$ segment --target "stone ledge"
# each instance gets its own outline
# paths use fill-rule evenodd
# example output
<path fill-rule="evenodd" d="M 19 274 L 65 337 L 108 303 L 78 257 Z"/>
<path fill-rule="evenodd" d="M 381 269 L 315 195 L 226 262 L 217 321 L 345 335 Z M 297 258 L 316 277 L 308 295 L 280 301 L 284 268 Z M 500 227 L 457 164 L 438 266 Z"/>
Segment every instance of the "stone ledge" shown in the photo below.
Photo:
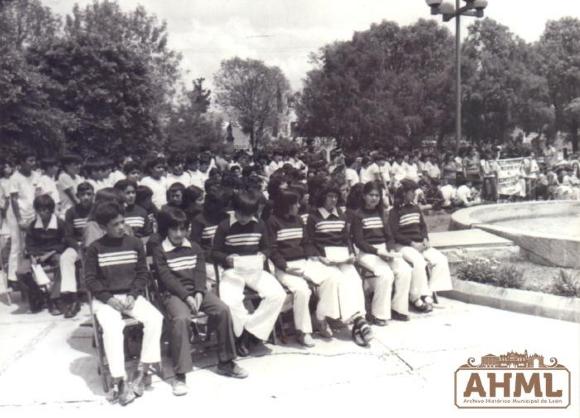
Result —
<path fill-rule="evenodd" d="M 580 298 L 574 298 L 518 289 L 500 288 L 490 285 L 460 280 L 452 277 L 453 290 L 439 293 L 443 296 L 469 303 L 476 304 L 509 311 L 580 323 Z"/>

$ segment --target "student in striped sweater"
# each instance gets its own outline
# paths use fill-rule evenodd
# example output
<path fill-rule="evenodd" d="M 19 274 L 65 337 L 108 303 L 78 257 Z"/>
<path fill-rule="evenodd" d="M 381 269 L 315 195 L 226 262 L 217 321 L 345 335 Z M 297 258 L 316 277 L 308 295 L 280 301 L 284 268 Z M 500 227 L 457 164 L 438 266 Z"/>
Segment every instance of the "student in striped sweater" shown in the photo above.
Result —
<path fill-rule="evenodd" d="M 249 354 L 248 345 L 252 336 L 262 341 L 266 340 L 271 333 L 286 297 L 286 293 L 275 277 L 263 269 L 269 250 L 269 244 L 267 228 L 263 221 L 257 219 L 256 215 L 259 207 L 260 195 L 253 191 L 241 191 L 234 195 L 232 204 L 234 211 L 233 215 L 221 222 L 218 227 L 215 235 L 212 253 L 213 259 L 224 267 L 224 272 L 220 282 L 220 296 L 229 307 L 233 315 L 234 333 L 238 337 L 237 344 L 238 354 L 245 357 Z M 262 299 L 256 310 L 250 314 L 244 305 L 244 291 L 245 285 L 257 292 Z"/>
<path fill-rule="evenodd" d="M 315 346 L 311 335 L 312 331 L 312 321 L 310 316 L 309 305 L 311 294 L 308 282 L 318 285 L 319 300 L 316 311 L 316 316 L 319 322 L 324 322 L 327 317 L 336 318 L 340 316 L 337 294 L 338 290 L 338 280 L 333 269 L 328 267 L 316 260 L 307 258 L 304 246 L 305 240 L 305 226 L 299 215 L 299 196 L 294 192 L 280 191 L 273 202 L 273 214 L 268 220 L 267 224 L 270 232 L 272 249 L 270 257 L 276 267 L 275 274 L 279 281 L 293 293 L 293 305 L 294 321 L 298 334 L 298 339 L 301 344 L 307 347 Z"/>
<path fill-rule="evenodd" d="M 77 295 L 76 262 L 80 260 L 80 255 L 84 231 L 86 227 L 88 218 L 92 208 L 94 196 L 94 190 L 92 185 L 86 181 L 77 185 L 76 196 L 79 203 L 67 210 L 65 216 L 65 241 L 66 249 L 61 256 L 59 261 L 61 276 L 61 290 L 63 294 L 64 310 L 64 314 L 65 318 L 74 318 L 80 309 L 80 305 Z"/>
<path fill-rule="evenodd" d="M 203 205 L 203 211 L 194 218 L 191 224 L 191 229 L 190 240 L 197 243 L 204 250 L 204 257 L 206 264 L 206 274 L 208 279 L 213 283 L 217 282 L 214 262 L 211 256 L 211 252 L 216 231 L 219 223 L 228 217 L 226 210 L 227 203 L 223 193 L 216 190 L 211 190 L 207 192 Z M 216 264 L 220 278 L 223 273 L 223 267 Z"/>
<path fill-rule="evenodd" d="M 108 360 L 110 372 L 114 380 L 114 395 L 123 406 L 143 394 L 145 377 L 151 364 L 159 363 L 161 359 L 160 343 L 163 320 L 162 314 L 143 296 L 148 278 L 146 259 L 142 242 L 137 238 L 126 235 L 122 206 L 114 202 L 107 202 L 96 206 L 93 216 L 106 234 L 93 242 L 86 251 L 85 270 L 86 285 L 94 297 L 93 306 L 98 320 L 103 330 L 104 349 Z M 127 383 L 125 368 L 124 343 L 123 331 L 124 327 L 123 314 L 130 316 L 143 323 L 143 340 L 139 364 L 131 388 Z"/>
<path fill-rule="evenodd" d="M 351 230 L 354 243 L 359 252 L 357 256 L 359 263 L 373 273 L 374 277 L 370 279 L 371 286 L 374 291 L 371 310 L 367 317 L 372 324 L 382 326 L 387 325 L 387 320 L 392 319 L 405 321 L 409 319 L 408 313 L 409 293 L 412 268 L 402 259 L 400 255 L 391 251 L 393 244 L 385 218 L 385 212 L 382 199 L 382 189 L 377 182 L 372 181 L 365 184 L 362 190 L 362 197 L 359 208 L 353 212 Z M 393 295 L 393 282 L 395 289 Z"/>
<path fill-rule="evenodd" d="M 318 189 L 310 191 L 315 195 L 314 202 L 317 208 L 310 213 L 307 224 L 307 241 L 305 246 L 307 254 L 333 269 L 339 283 L 338 294 L 340 310 L 340 318 L 345 324 L 353 323 L 352 333 L 354 341 L 358 344 L 367 345 L 372 338 L 372 330 L 364 318 L 365 308 L 365 299 L 361 279 L 353 264 L 354 258 L 350 247 L 349 230 L 345 215 L 336 208 L 341 191 L 336 186 L 324 184 Z M 325 333 L 333 334 L 325 320 L 321 325 Z"/>
<path fill-rule="evenodd" d="M 429 245 L 427 228 L 421 210 L 414 204 L 415 192 L 418 186 L 413 180 L 404 179 L 401 183 L 401 187 L 396 191 L 395 205 L 389 214 L 389 225 L 395 241 L 395 248 L 401 253 L 403 257 L 413 268 L 410 293 L 410 301 L 419 312 L 430 312 L 433 308 L 432 292 L 437 291 L 450 290 L 452 286 L 448 262 L 444 255 Z M 429 265 L 431 272 L 431 276 L 429 281 L 426 270 Z"/>
<path fill-rule="evenodd" d="M 231 377 L 242 378 L 247 377 L 247 373 L 235 363 L 236 351 L 231 314 L 227 305 L 211 292 L 207 292 L 204 254 L 198 244 L 190 242 L 186 237 L 189 226 L 186 214 L 178 208 L 166 207 L 160 213 L 158 219 L 159 233 L 163 242 L 153 250 L 154 265 L 159 278 L 163 301 L 170 324 L 170 347 L 176 378 L 173 383 L 173 394 L 178 396 L 187 394 L 186 375 L 192 369 L 191 346 L 191 315 L 201 311 L 209 315 L 209 323 L 216 329 L 218 341 L 218 373 Z"/>
<path fill-rule="evenodd" d="M 128 179 L 123 179 L 115 183 L 114 188 L 124 193 L 125 210 L 125 224 L 131 227 L 134 236 L 141 239 L 145 245 L 153 231 L 152 225 L 150 219 L 146 210 L 136 203 L 136 193 L 138 185 L 135 181 Z"/>

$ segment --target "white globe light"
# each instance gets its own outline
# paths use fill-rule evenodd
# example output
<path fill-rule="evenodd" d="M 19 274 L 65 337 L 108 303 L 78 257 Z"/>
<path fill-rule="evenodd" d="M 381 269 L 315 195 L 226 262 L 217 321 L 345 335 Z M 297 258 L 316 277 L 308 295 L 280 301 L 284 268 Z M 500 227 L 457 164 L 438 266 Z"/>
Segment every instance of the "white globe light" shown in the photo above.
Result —
<path fill-rule="evenodd" d="M 475 0 L 473 3 L 473 7 L 477 10 L 482 10 L 486 8 L 488 4 L 488 1 L 486 0 Z"/>
<path fill-rule="evenodd" d="M 442 3 L 440 7 L 440 12 L 445 15 L 450 15 L 454 13 L 455 11 L 455 7 L 453 4 L 449 3 Z"/>
<path fill-rule="evenodd" d="M 427 5 L 430 7 L 438 7 L 442 2 L 442 0 L 426 0 Z"/>

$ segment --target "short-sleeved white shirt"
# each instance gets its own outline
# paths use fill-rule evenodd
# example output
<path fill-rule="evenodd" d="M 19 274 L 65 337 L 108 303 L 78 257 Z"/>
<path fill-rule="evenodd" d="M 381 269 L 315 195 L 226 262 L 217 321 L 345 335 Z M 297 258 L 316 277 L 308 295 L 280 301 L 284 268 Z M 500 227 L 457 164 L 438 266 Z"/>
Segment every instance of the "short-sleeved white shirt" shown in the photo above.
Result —
<path fill-rule="evenodd" d="M 150 188 L 153 192 L 152 199 L 153 204 L 160 210 L 167 202 L 166 194 L 167 190 L 167 180 L 164 176 L 159 179 L 155 179 L 149 176 L 147 176 L 140 181 L 140 185 L 142 185 Z"/>
<path fill-rule="evenodd" d="M 17 200 L 20 214 L 23 221 L 27 222 L 32 221 L 35 216 L 35 212 L 33 206 L 34 198 L 42 193 L 39 173 L 33 171 L 29 176 L 24 176 L 18 169 L 10 178 L 10 187 L 9 194 L 12 195 L 16 193 L 18 196 Z"/>
<path fill-rule="evenodd" d="M 192 183 L 192 179 L 191 175 L 187 172 L 184 172 L 179 176 L 170 173 L 166 175 L 167 182 L 167 187 L 169 187 L 173 184 L 178 182 L 182 184 L 186 187 L 189 187 Z"/>
<path fill-rule="evenodd" d="M 57 188 L 59 192 L 60 199 L 60 203 L 59 212 L 62 214 L 67 213 L 65 212 L 75 204 L 73 202 L 65 192 L 67 189 L 71 189 L 74 196 L 76 194 L 78 185 L 85 181 L 83 177 L 77 174 L 74 178 L 66 172 L 62 171 L 58 177 L 57 182 Z"/>

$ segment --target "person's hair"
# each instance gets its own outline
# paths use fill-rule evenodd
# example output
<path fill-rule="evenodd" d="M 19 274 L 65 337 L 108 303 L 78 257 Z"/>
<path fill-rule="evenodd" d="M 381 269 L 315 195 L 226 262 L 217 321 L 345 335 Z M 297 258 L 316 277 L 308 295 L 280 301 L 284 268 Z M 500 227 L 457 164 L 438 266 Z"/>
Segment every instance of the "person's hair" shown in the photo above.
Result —
<path fill-rule="evenodd" d="M 272 175 L 268 183 L 267 187 L 267 191 L 269 196 L 272 200 L 276 199 L 277 195 L 282 191 L 280 187 L 284 183 L 288 183 L 288 181 L 286 177 L 282 175 Z"/>
<path fill-rule="evenodd" d="M 412 180 L 408 179 L 403 179 L 399 188 L 395 191 L 394 202 L 394 207 L 398 208 L 402 207 L 405 203 L 405 194 L 409 191 L 418 189 L 417 183 Z"/>
<path fill-rule="evenodd" d="M 273 200 L 273 214 L 279 217 L 282 217 L 287 215 L 291 206 L 296 204 L 299 202 L 300 198 L 298 194 L 294 192 L 290 191 L 280 191 Z"/>
<path fill-rule="evenodd" d="M 211 191 L 206 194 L 203 206 L 203 214 L 209 221 L 217 223 L 223 219 L 226 215 L 226 208 L 228 203 L 225 198 L 224 194 L 220 191 Z"/>
<path fill-rule="evenodd" d="M 377 207 L 377 208 L 382 214 L 384 210 L 384 206 L 382 196 L 382 188 L 379 183 L 375 181 L 371 181 L 366 183 L 365 183 L 363 187 L 362 188 L 362 196 L 366 195 L 372 192 L 373 191 L 377 191 L 379 195 L 379 201 Z M 362 200 L 360 204 L 363 204 Z"/>
<path fill-rule="evenodd" d="M 51 167 L 58 166 L 59 164 L 57 160 L 55 158 L 47 157 L 48 158 L 43 158 L 40 162 L 40 168 L 44 171 Z"/>
<path fill-rule="evenodd" d="M 123 192 L 125 192 L 128 187 L 131 186 L 135 189 L 136 192 L 138 186 L 137 183 L 133 180 L 127 179 L 124 179 L 117 181 L 114 186 L 114 188 Z"/>
<path fill-rule="evenodd" d="M 206 193 L 210 191 L 213 188 L 220 188 L 221 184 L 221 181 L 217 179 L 208 178 L 205 182 L 204 185 L 204 190 Z"/>
<path fill-rule="evenodd" d="M 162 238 L 166 238 L 170 229 L 175 228 L 181 226 L 188 230 L 189 225 L 189 221 L 187 216 L 184 211 L 178 208 L 167 206 L 160 211 L 158 215 L 158 232 Z"/>
<path fill-rule="evenodd" d="M 94 171 L 104 169 L 106 166 L 105 160 L 97 158 L 92 159 L 86 162 L 84 167 L 87 172 L 90 173 Z"/>
<path fill-rule="evenodd" d="M 106 226 L 109 222 L 119 216 L 124 214 L 123 207 L 118 203 L 114 201 L 106 201 L 95 205 L 94 214 L 94 218 L 98 224 L 102 226 Z"/>
<path fill-rule="evenodd" d="M 79 184 L 78 184 L 76 192 L 77 194 L 81 194 L 89 190 L 94 192 L 94 188 L 91 183 L 87 182 L 83 182 Z"/>
<path fill-rule="evenodd" d="M 130 162 L 125 163 L 122 168 L 123 173 L 127 175 L 136 170 L 141 171 L 141 165 L 138 163 L 134 161 L 130 161 Z"/>
<path fill-rule="evenodd" d="M 175 182 L 167 189 L 166 194 L 166 199 L 169 201 L 172 194 L 179 191 L 182 193 L 182 198 L 186 188 L 185 187 L 181 182 Z"/>
<path fill-rule="evenodd" d="M 167 164 L 171 167 L 181 164 L 185 164 L 185 160 L 182 156 L 178 155 L 173 155 L 168 159 Z"/>
<path fill-rule="evenodd" d="M 199 198 L 203 196 L 204 192 L 203 190 L 196 186 L 191 185 L 183 190 L 183 201 L 184 207 L 187 207 L 195 203 Z"/>
<path fill-rule="evenodd" d="M 260 196 L 255 191 L 247 190 L 242 190 L 234 195 L 232 201 L 232 206 L 233 210 L 245 216 L 249 216 L 256 215 L 258 211 L 260 202 Z"/>
<path fill-rule="evenodd" d="M 160 165 L 166 166 L 166 162 L 165 158 L 161 157 L 155 157 L 148 160 L 145 165 L 145 169 L 148 174 L 150 174 L 155 166 Z"/>
<path fill-rule="evenodd" d="M 353 185 L 348 194 L 346 202 L 346 208 L 352 210 L 356 210 L 360 208 L 362 204 L 363 196 L 363 189 L 364 185 L 362 183 L 358 183 Z"/>
<path fill-rule="evenodd" d="M 15 160 L 17 164 L 24 162 L 24 161 L 30 157 L 35 157 L 36 159 L 37 155 L 36 153 L 33 149 L 27 148 L 26 148 L 17 153 Z"/>
<path fill-rule="evenodd" d="M 33 207 L 36 212 L 38 212 L 43 209 L 48 209 L 52 214 L 54 211 L 56 206 L 55 202 L 51 196 L 47 194 L 41 194 L 43 195 L 36 196 L 33 202 Z"/>
<path fill-rule="evenodd" d="M 70 164 L 82 164 L 82 159 L 79 155 L 73 154 L 65 154 L 61 157 L 60 161 L 62 166 L 65 167 Z"/>
<path fill-rule="evenodd" d="M 328 182 L 321 187 L 318 193 L 316 193 L 314 203 L 317 208 L 323 207 L 326 201 L 327 196 L 331 193 L 335 193 L 340 198 L 341 194 L 339 185 L 334 182 Z"/>
<path fill-rule="evenodd" d="M 225 188 L 238 189 L 242 188 L 242 180 L 237 176 L 230 172 L 225 172 L 222 178 L 221 179 L 221 186 Z"/>

